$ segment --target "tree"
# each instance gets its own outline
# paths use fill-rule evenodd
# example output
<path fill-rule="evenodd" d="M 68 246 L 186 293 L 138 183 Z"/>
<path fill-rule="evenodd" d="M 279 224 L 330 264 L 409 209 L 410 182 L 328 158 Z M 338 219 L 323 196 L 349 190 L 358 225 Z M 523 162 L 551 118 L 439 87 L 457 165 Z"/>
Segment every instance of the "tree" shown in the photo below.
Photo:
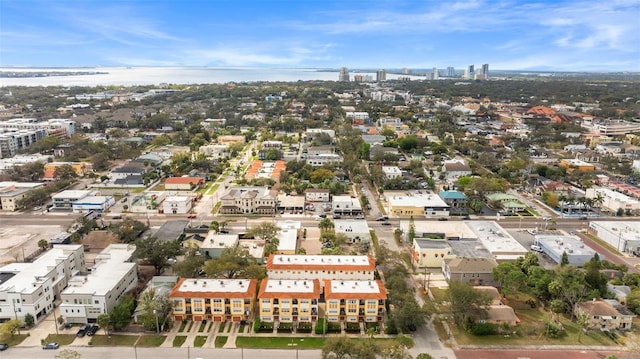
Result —
<path fill-rule="evenodd" d="M 118 236 L 121 241 L 125 243 L 130 243 L 136 240 L 147 228 L 145 224 L 129 217 L 125 217 L 121 222 L 111 224 L 108 230 Z"/>
<path fill-rule="evenodd" d="M 53 357 L 56 359 L 79 359 L 83 356 L 81 354 L 74 350 L 69 349 L 65 349 L 60 352 Z"/>
<path fill-rule="evenodd" d="M 63 180 L 74 179 L 78 177 L 78 175 L 75 170 L 71 165 L 67 164 L 59 166 L 58 165 L 55 169 L 54 174 L 54 178 L 55 178 L 59 180 Z"/>
<path fill-rule="evenodd" d="M 400 302 L 402 303 L 393 314 L 397 324 L 405 333 L 413 329 L 418 328 L 424 325 L 426 321 L 426 314 L 422 307 L 416 302 L 414 295 L 410 292 L 405 292 L 403 297 L 400 299 L 396 298 L 395 302 Z"/>
<path fill-rule="evenodd" d="M 318 226 L 319 228 L 322 232 L 326 232 L 333 229 L 334 227 L 334 222 L 329 218 L 323 218 L 318 222 Z"/>
<path fill-rule="evenodd" d="M 37 244 L 38 244 L 38 246 L 42 251 L 46 250 L 49 246 L 49 245 L 48 241 L 44 239 L 40 239 Z"/>
<path fill-rule="evenodd" d="M 414 240 L 416 236 L 416 232 L 414 220 L 413 216 L 411 216 L 410 219 L 409 223 L 408 236 L 408 241 L 412 246 L 413 244 L 413 240 Z"/>
<path fill-rule="evenodd" d="M 563 252 L 561 259 L 560 266 L 565 266 L 569 264 L 569 260 L 568 255 L 566 252 Z"/>
<path fill-rule="evenodd" d="M 265 268 L 257 263 L 255 258 L 253 258 L 245 247 L 241 246 L 224 248 L 219 258 L 208 260 L 204 266 L 204 270 L 208 278 L 225 278 L 229 279 L 236 278 L 254 278 L 261 279 L 266 277 L 266 273 Z"/>
<path fill-rule="evenodd" d="M 26 326 L 27 327 L 31 327 L 34 325 L 35 321 L 33 315 L 32 315 L 29 313 L 27 313 L 24 318 L 24 322 Z"/>
<path fill-rule="evenodd" d="M 1 325 L 0 326 L 0 334 L 7 336 L 13 337 L 18 331 L 19 329 L 22 325 L 22 321 L 21 321 L 17 319 L 12 319 L 5 322 Z"/>
<path fill-rule="evenodd" d="M 430 354 L 426 353 L 421 353 L 416 356 L 416 359 L 434 359 Z"/>
<path fill-rule="evenodd" d="M 140 297 L 138 306 L 142 312 L 139 317 L 146 330 L 162 331 L 167 323 L 171 318 L 173 306 L 172 302 L 167 293 L 163 294 L 158 293 L 152 289 L 144 292 Z"/>
<path fill-rule="evenodd" d="M 640 288 L 637 288 L 632 290 L 630 294 L 627 295 L 627 305 L 628 309 L 638 315 L 640 315 Z"/>
<path fill-rule="evenodd" d="M 275 237 L 267 241 L 266 245 L 265 246 L 265 250 L 264 255 L 267 256 L 277 253 L 277 252 L 279 245 L 279 238 Z"/>
<path fill-rule="evenodd" d="M 318 169 L 310 173 L 310 182 L 316 184 L 322 183 L 326 181 L 326 180 L 330 180 L 334 178 L 335 176 L 334 172 L 328 169 L 324 168 L 318 168 Z"/>
<path fill-rule="evenodd" d="M 172 266 L 173 272 L 177 275 L 181 277 L 191 278 L 196 277 L 204 265 L 205 259 L 203 255 L 199 254 L 197 247 L 190 247 L 185 250 L 184 256 L 183 260 L 177 262 Z"/>
<path fill-rule="evenodd" d="M 585 334 L 588 329 L 590 324 L 590 320 L 589 316 L 585 313 L 581 313 L 577 315 L 576 320 L 577 325 L 578 323 L 579 331 L 578 336 L 578 340 L 581 344 L 581 337 L 584 331 Z"/>
<path fill-rule="evenodd" d="M 125 295 L 120 299 L 118 304 L 109 312 L 110 324 L 115 331 L 120 330 L 126 327 L 129 323 L 132 315 L 135 308 L 135 298 L 130 295 Z"/>
<path fill-rule="evenodd" d="M 463 282 L 457 281 L 451 281 L 447 293 L 447 297 L 450 304 L 450 311 L 454 318 L 456 324 L 459 325 L 466 323 L 466 319 L 469 318 L 473 311 L 481 311 L 485 310 L 486 306 L 490 304 L 491 298 L 489 294 L 475 289 L 471 286 Z"/>
<path fill-rule="evenodd" d="M 111 322 L 110 315 L 105 313 L 99 314 L 96 320 L 97 324 L 104 330 L 105 334 L 105 335 L 109 335 L 109 327 Z"/>
<path fill-rule="evenodd" d="M 281 229 L 274 224 L 270 222 L 263 222 L 255 226 L 251 227 L 247 233 L 247 236 L 266 240 L 270 240 L 277 237 L 277 235 Z"/>
<path fill-rule="evenodd" d="M 136 257 L 144 260 L 154 267 L 157 275 L 161 274 L 163 268 L 169 265 L 168 261 L 170 258 L 174 258 L 180 254 L 180 242 L 176 241 L 161 241 L 156 237 L 150 236 L 136 241 Z"/>

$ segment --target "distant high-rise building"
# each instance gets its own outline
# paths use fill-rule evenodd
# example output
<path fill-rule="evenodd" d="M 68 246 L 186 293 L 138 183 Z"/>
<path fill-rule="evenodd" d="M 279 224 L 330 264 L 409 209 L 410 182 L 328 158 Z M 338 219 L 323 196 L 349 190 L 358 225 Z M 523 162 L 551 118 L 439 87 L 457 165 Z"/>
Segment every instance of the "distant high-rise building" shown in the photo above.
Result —
<path fill-rule="evenodd" d="M 469 65 L 467 69 L 465 71 L 465 76 L 463 76 L 467 79 L 473 79 L 475 75 L 474 65 Z"/>
<path fill-rule="evenodd" d="M 439 72 L 437 68 L 435 66 L 432 70 L 432 78 L 435 80 L 439 79 Z"/>
<path fill-rule="evenodd" d="M 402 69 L 402 73 L 406 75 L 407 75 L 411 74 L 411 70 L 409 68 L 405 67 Z"/>
<path fill-rule="evenodd" d="M 489 64 L 483 64 L 482 67 L 482 74 L 483 74 L 485 79 L 487 79 L 489 76 Z"/>
<path fill-rule="evenodd" d="M 347 82 L 350 81 L 349 72 L 347 67 L 342 67 L 339 74 L 339 81 L 343 82 Z"/>
<path fill-rule="evenodd" d="M 386 81 L 386 71 L 383 69 L 376 71 L 376 82 L 381 82 Z"/>
<path fill-rule="evenodd" d="M 364 75 L 364 79 L 363 77 L 364 82 L 373 82 L 373 78 L 372 75 Z"/>
<path fill-rule="evenodd" d="M 354 81 L 357 82 L 363 82 L 363 75 L 361 74 L 357 74 L 355 75 L 354 76 Z"/>
<path fill-rule="evenodd" d="M 447 77 L 455 77 L 455 68 L 453 67 L 447 67 L 446 71 Z"/>

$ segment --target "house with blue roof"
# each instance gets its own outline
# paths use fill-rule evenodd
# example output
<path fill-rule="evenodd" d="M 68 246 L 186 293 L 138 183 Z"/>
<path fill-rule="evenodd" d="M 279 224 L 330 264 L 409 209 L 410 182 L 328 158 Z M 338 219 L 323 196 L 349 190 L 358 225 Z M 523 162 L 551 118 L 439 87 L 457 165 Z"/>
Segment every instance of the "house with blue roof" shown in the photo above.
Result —
<path fill-rule="evenodd" d="M 465 194 L 459 191 L 453 190 L 444 190 L 439 192 L 439 196 L 450 206 L 450 214 L 455 215 L 465 215 L 469 213 L 468 203 L 468 199 Z"/>

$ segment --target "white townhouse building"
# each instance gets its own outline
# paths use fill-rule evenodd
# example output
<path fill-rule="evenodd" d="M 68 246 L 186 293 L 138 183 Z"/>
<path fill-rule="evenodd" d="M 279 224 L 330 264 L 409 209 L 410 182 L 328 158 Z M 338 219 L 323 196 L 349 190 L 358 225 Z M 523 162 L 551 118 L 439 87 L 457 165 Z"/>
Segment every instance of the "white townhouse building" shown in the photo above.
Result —
<path fill-rule="evenodd" d="M 96 257 L 94 265 L 89 275 L 79 275 L 74 277 L 69 281 L 69 285 L 61 294 L 62 303 L 60 307 L 60 314 L 70 323 L 94 323 L 100 314 L 109 312 L 114 308 L 118 301 L 123 295 L 136 287 L 138 281 L 137 268 L 137 263 L 130 261 L 136 249 L 135 245 L 125 244 L 111 244 Z"/>
<path fill-rule="evenodd" d="M 84 249 L 82 245 L 57 245 L 31 263 L 12 263 L 0 268 L 0 322 L 13 319 L 24 321 L 27 314 L 32 315 L 36 324 L 54 309 L 53 302 L 67 285 L 71 277 L 85 269 Z"/>

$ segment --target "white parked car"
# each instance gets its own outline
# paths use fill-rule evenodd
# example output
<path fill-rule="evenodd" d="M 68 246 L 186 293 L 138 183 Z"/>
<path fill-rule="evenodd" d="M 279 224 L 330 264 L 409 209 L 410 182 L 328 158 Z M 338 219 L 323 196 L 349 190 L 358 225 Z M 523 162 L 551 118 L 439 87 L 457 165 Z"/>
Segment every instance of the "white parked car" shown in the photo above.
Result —
<path fill-rule="evenodd" d="M 537 234 L 537 230 L 535 229 L 528 229 L 527 232 L 532 235 L 536 235 Z"/>
<path fill-rule="evenodd" d="M 541 247 L 537 245 L 533 244 L 534 245 L 530 245 L 532 246 L 530 247 L 532 251 L 539 252 L 539 253 L 543 252 L 542 247 Z"/>

